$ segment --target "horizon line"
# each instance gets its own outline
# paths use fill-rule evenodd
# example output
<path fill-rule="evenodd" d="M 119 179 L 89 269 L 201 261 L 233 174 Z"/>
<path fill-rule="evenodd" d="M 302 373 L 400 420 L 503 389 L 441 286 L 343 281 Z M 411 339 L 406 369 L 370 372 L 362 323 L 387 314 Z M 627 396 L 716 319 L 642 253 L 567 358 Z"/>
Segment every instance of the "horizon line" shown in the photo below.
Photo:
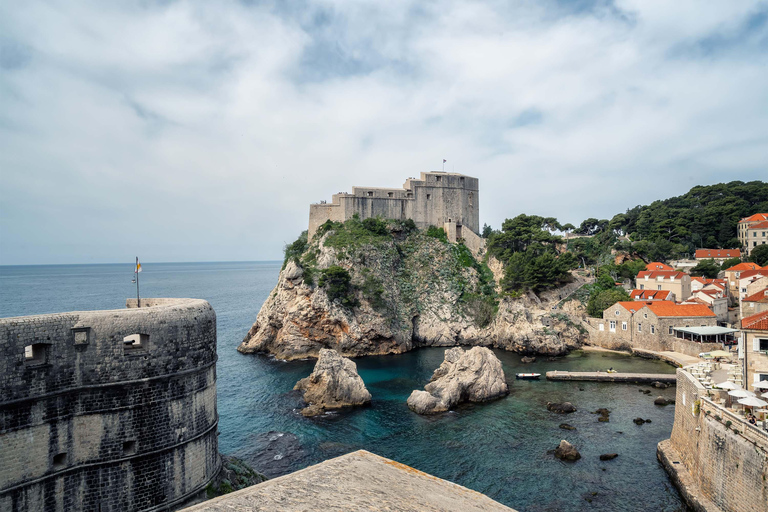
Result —
<path fill-rule="evenodd" d="M 173 264 L 196 263 L 282 263 L 283 260 L 210 260 L 188 261 L 153 261 L 141 262 L 143 266 L 147 264 Z M 135 261 L 128 262 L 109 262 L 87 263 L 42 263 L 30 264 L 26 263 L 16 264 L 0 264 L 0 267 L 45 266 L 76 266 L 80 265 L 84 266 L 89 265 L 126 265 L 135 266 Z"/>

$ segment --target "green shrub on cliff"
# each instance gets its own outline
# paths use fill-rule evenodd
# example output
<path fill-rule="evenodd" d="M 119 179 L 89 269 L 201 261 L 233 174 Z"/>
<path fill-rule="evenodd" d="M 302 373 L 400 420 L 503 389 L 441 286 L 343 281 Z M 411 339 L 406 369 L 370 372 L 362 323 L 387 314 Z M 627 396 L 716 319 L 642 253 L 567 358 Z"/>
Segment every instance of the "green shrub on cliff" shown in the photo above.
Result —
<path fill-rule="evenodd" d="M 448 242 L 447 234 L 443 228 L 438 228 L 435 226 L 429 226 L 426 231 L 425 234 L 430 237 L 437 239 L 445 243 L 449 243 Z"/>
<path fill-rule="evenodd" d="M 308 233 L 305 229 L 300 235 L 298 239 L 292 243 L 285 246 L 284 251 L 284 260 L 282 268 L 284 269 L 289 260 L 293 259 L 295 263 L 300 264 L 300 259 L 306 250 L 308 245 Z"/>
<path fill-rule="evenodd" d="M 320 271 L 320 277 L 317 284 L 325 290 L 328 296 L 331 301 L 338 301 L 341 305 L 351 308 L 355 307 L 359 304 L 354 296 L 351 284 L 351 277 L 348 271 L 342 267 L 335 265 Z"/>

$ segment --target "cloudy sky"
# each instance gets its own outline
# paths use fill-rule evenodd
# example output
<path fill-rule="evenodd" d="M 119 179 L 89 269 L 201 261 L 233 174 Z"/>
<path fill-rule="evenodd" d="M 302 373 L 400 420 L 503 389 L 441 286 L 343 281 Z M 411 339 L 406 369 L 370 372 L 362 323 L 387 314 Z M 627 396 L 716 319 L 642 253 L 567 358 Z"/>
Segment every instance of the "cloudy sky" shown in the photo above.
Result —
<path fill-rule="evenodd" d="M 308 205 L 354 185 L 401 186 L 406 178 L 447 163 L 445 169 L 480 177 L 482 221 L 495 226 L 519 213 L 542 214 L 575 224 L 587 217 L 609 217 L 635 205 L 680 194 L 697 184 L 766 179 L 768 156 L 768 1 L 705 2 L 683 0 L 549 1 L 386 0 L 109 2 L 83 0 L 0 3 L 0 264 L 130 262 L 137 253 L 145 261 L 260 260 L 281 258 L 282 247 L 307 227 Z"/>

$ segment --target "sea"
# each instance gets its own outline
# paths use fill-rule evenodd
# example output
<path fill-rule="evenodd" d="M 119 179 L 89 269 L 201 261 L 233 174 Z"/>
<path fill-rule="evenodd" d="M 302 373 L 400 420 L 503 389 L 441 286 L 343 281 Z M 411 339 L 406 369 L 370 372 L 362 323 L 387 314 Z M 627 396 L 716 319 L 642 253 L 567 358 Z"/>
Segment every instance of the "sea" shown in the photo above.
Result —
<path fill-rule="evenodd" d="M 518 381 L 514 373 L 556 370 L 593 371 L 612 367 L 619 371 L 675 373 L 668 364 L 620 354 L 578 351 L 559 358 L 538 357 L 535 363 L 522 365 L 519 354 L 495 350 L 503 365 L 511 392 L 507 397 L 489 403 L 463 405 L 454 411 L 426 418 L 412 413 L 405 404 L 411 390 L 422 389 L 443 359 L 444 349 L 426 348 L 399 355 L 361 357 L 353 360 L 373 399 L 371 406 L 312 418 L 300 416 L 301 400 L 293 385 L 312 371 L 313 360 L 285 362 L 263 355 L 244 355 L 236 351 L 277 281 L 281 262 L 215 262 L 207 263 L 146 263 L 140 276 L 141 296 L 205 298 L 216 310 L 218 335 L 217 389 L 221 453 L 238 455 L 273 477 L 362 448 L 467 487 L 522 512 L 553 511 L 686 511 L 679 494 L 656 459 L 656 444 L 671 435 L 675 406 L 654 406 L 655 396 L 674 397 L 674 388 L 643 393 L 647 386 L 580 382 Z M 15 266 L 0 266 L 0 317 L 72 311 L 124 308 L 126 298 L 135 296 L 132 261 L 125 264 Z M 562 462 L 551 454 L 562 438 L 577 446 L 583 458 L 575 462 Z M 546 410 L 546 402 L 571 401 L 578 411 L 562 416 Z M 610 422 L 598 422 L 597 408 L 610 409 Z M 617 453 L 615 460 L 599 461 L 600 454 Z M 638 417 L 652 421 L 639 426 L 631 421 Z M 576 430 L 560 429 L 561 422 L 571 424 Z"/>

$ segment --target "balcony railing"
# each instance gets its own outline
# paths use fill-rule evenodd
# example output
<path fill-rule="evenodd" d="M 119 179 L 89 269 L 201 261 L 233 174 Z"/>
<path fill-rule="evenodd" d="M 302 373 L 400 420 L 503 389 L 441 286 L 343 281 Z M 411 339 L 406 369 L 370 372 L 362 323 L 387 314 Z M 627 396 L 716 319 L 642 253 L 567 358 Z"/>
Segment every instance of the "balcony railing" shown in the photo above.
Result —
<path fill-rule="evenodd" d="M 768 431 L 762 429 L 747 422 L 745 418 L 733 412 L 705 397 L 701 397 L 701 414 L 707 415 L 711 418 L 716 420 L 715 416 L 721 417 L 720 421 L 724 424 L 728 421 L 731 421 L 731 428 L 735 429 L 739 435 L 759 447 L 768 452 Z M 764 426 L 768 423 L 768 419 L 765 420 Z"/>

